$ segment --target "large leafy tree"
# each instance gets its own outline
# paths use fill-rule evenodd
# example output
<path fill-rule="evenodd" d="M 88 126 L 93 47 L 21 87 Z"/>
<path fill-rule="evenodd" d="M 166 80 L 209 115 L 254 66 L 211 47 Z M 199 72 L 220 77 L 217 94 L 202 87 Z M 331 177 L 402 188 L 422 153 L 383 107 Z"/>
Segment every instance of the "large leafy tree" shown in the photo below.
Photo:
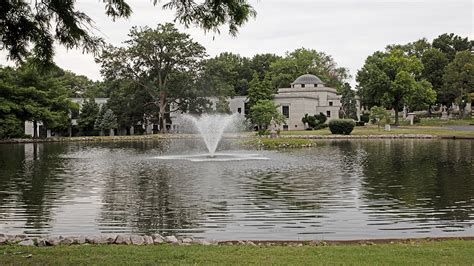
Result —
<path fill-rule="evenodd" d="M 271 76 L 275 87 L 289 87 L 291 83 L 299 76 L 307 73 L 316 75 L 328 86 L 338 88 L 342 87 L 344 81 L 350 77 L 348 69 L 338 66 L 330 55 L 310 49 L 300 48 L 292 52 L 288 52 L 286 56 L 271 63 L 270 68 Z"/>
<path fill-rule="evenodd" d="M 95 52 L 102 43 L 102 39 L 95 34 L 94 29 L 96 28 L 91 18 L 85 13 L 76 9 L 76 0 L 65 0 L 61 1 L 53 0 L 32 1 L 22 0 L 0 1 L 0 39 L 1 47 L 7 51 L 10 59 L 20 61 L 32 53 L 37 62 L 43 63 L 52 62 L 55 42 L 68 48 L 80 48 L 87 52 Z M 204 1 L 186 0 L 169 0 L 165 1 L 153 0 L 154 5 L 162 4 L 163 9 L 175 10 L 175 20 L 187 26 L 196 25 L 207 31 L 219 32 L 219 27 L 228 23 L 230 34 L 236 35 L 239 27 L 257 14 L 247 0 L 208 0 Z M 131 16 L 132 10 L 125 0 L 102 0 L 105 6 L 105 13 L 113 19 Z"/>
<path fill-rule="evenodd" d="M 285 118 L 277 109 L 277 107 L 272 100 L 260 100 L 250 108 L 250 118 L 253 123 L 257 125 L 259 129 L 267 128 L 273 120 L 276 124 L 280 124 L 284 122 Z"/>
<path fill-rule="evenodd" d="M 461 51 L 456 54 L 454 59 L 446 68 L 445 73 L 443 76 L 444 84 L 445 82 L 444 92 L 451 101 L 455 102 L 460 108 L 461 117 L 464 113 L 464 109 L 468 98 L 468 94 L 474 92 L 474 55 L 469 51 Z"/>
<path fill-rule="evenodd" d="M 446 33 L 439 36 L 433 40 L 432 46 L 440 51 L 445 54 L 449 61 L 454 60 L 456 53 L 460 51 L 471 51 L 474 46 L 474 41 L 470 40 L 466 37 L 464 38 L 460 36 L 453 33 Z"/>
<path fill-rule="evenodd" d="M 422 76 L 428 81 L 432 84 L 433 90 L 437 92 L 438 100 L 439 103 L 446 103 L 445 97 L 443 92 L 442 94 L 443 81 L 443 77 L 446 65 L 449 63 L 447 56 L 439 50 L 434 48 L 431 48 L 424 52 L 421 58 L 424 67 L 422 72 Z"/>
<path fill-rule="evenodd" d="M 178 31 L 173 24 L 168 23 L 164 25 L 160 24 L 154 29 L 148 27 L 140 28 L 133 27 L 129 35 L 130 39 L 125 42 L 126 46 L 121 48 L 108 47 L 98 59 L 102 66 L 101 73 L 109 80 L 116 79 L 133 81 L 149 93 L 159 110 L 159 123 L 161 132 L 165 131 L 165 115 L 169 114 L 172 108 L 171 103 L 177 106 L 181 104 L 180 98 L 186 98 L 189 87 L 189 81 L 193 81 L 193 73 L 200 68 L 201 61 L 206 55 L 204 47 L 191 39 L 189 35 Z"/>
<path fill-rule="evenodd" d="M 406 105 L 412 107 L 418 107 L 422 103 L 428 105 L 433 103 L 436 98 L 436 94 L 432 89 L 430 83 L 420 79 L 423 66 L 420 60 L 414 55 L 409 56 L 400 49 L 393 49 L 385 52 L 377 52 L 367 58 L 365 63 L 362 69 L 358 71 L 356 79 L 358 83 L 357 90 L 364 104 L 369 107 L 376 105 L 394 109 L 395 113 L 395 124 L 398 124 L 399 111 Z"/>
<path fill-rule="evenodd" d="M 35 129 L 39 121 L 41 122 L 48 128 L 61 130 L 69 127 L 69 111 L 78 107 L 69 100 L 70 92 L 68 87 L 64 85 L 62 77 L 63 73 L 61 69 L 54 67 L 43 70 L 29 61 L 15 69 L 11 68 L 2 68 L 2 87 L 0 91 L 0 96 L 3 106 L 2 110 L 4 119 L 8 120 L 8 125 L 13 125 L 15 121 L 33 121 Z M 34 137 L 38 137 L 35 130 Z"/>

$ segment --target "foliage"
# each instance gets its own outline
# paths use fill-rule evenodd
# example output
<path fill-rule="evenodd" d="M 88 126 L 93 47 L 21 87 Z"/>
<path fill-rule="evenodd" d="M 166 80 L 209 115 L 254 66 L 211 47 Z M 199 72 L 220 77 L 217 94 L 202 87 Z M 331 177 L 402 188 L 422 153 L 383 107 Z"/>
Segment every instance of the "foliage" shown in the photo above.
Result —
<path fill-rule="evenodd" d="M 78 107 L 70 101 L 68 88 L 64 84 L 62 79 L 63 71 L 57 67 L 45 69 L 37 67 L 29 61 L 16 68 L 0 68 L 0 120 L 4 121 L 6 128 L 2 130 L 3 132 L 2 138 L 19 136 L 20 129 L 11 128 L 19 124 L 18 121 L 31 121 L 36 125 L 41 122 L 50 129 L 63 129 L 68 127 L 70 123 L 69 115 L 70 109 L 75 109 Z M 37 132 L 35 131 L 35 138 Z"/>
<path fill-rule="evenodd" d="M 302 123 L 306 125 L 308 125 L 308 129 L 316 129 L 314 130 L 320 129 L 325 127 L 324 124 L 326 122 L 327 118 L 323 113 L 319 113 L 319 114 L 311 116 L 307 114 L 302 118 Z"/>
<path fill-rule="evenodd" d="M 252 106 L 259 101 L 264 100 L 272 100 L 274 96 L 275 91 L 269 78 L 267 74 L 261 81 L 257 73 L 255 72 L 253 76 L 253 78 L 250 83 L 250 87 L 248 91 L 248 102 L 250 107 Z"/>
<path fill-rule="evenodd" d="M 352 90 L 349 83 L 344 83 L 340 91 L 341 93 L 342 114 L 342 118 L 348 119 L 352 119 L 357 120 L 357 104 L 355 96 L 355 91 Z"/>
<path fill-rule="evenodd" d="M 376 106 L 373 106 L 370 110 L 370 119 L 375 121 L 376 122 L 379 129 L 381 125 L 389 124 L 390 122 L 390 114 L 385 108 Z"/>
<path fill-rule="evenodd" d="M 456 53 L 462 51 L 471 51 L 474 46 L 474 40 L 469 40 L 468 36 L 464 38 L 453 33 L 447 34 L 449 33 L 444 33 L 433 40 L 432 46 L 440 51 L 445 54 L 449 61 L 452 61 L 455 57 Z"/>
<path fill-rule="evenodd" d="M 286 118 L 277 110 L 277 106 L 270 100 L 260 100 L 250 108 L 250 120 L 260 128 L 267 128 L 273 120 L 278 125 L 284 122 Z"/>
<path fill-rule="evenodd" d="M 231 112 L 229 105 L 229 101 L 224 97 L 219 97 L 218 101 L 216 103 L 216 107 L 215 111 L 218 113 L 226 114 L 230 114 Z"/>
<path fill-rule="evenodd" d="M 370 120 L 370 114 L 365 112 L 361 114 L 360 119 L 361 122 L 368 123 Z"/>
<path fill-rule="evenodd" d="M 203 69 L 198 81 L 202 91 L 205 91 L 214 96 L 222 96 L 245 95 L 247 92 L 252 71 L 249 65 L 249 59 L 232 53 L 224 52 L 213 58 L 203 61 Z"/>
<path fill-rule="evenodd" d="M 115 115 L 111 109 L 107 109 L 102 118 L 102 120 L 100 126 L 101 129 L 116 129 L 118 126 L 117 119 Z"/>
<path fill-rule="evenodd" d="M 431 83 L 433 89 L 437 94 L 437 101 L 441 103 L 446 103 L 445 97 L 442 92 L 443 84 L 443 76 L 446 66 L 449 62 L 447 56 L 438 49 L 433 48 L 428 50 L 422 55 L 421 60 L 423 64 L 424 68 L 423 67 L 422 75 L 425 79 Z"/>
<path fill-rule="evenodd" d="M 361 121 L 356 121 L 355 124 L 357 126 L 365 126 L 365 122 Z"/>
<path fill-rule="evenodd" d="M 83 12 L 76 10 L 76 1 L 55 1 L 51 0 L 37 1 L 17 0 L 13 1 L 0 1 L 0 35 L 3 49 L 7 50 L 9 58 L 19 62 L 32 52 L 36 62 L 43 63 L 51 63 L 54 55 L 54 41 L 69 49 L 74 48 L 80 48 L 87 52 L 95 52 L 103 42 L 101 38 L 96 36 L 92 30 L 96 28 L 91 18 Z M 229 34 L 236 35 L 239 27 L 257 14 L 247 0 L 234 0 L 182 1 L 172 0 L 167 2 L 161 7 L 175 11 L 175 19 L 186 26 L 197 25 L 207 31 L 219 32 L 219 27 L 225 24 L 229 24 Z M 114 19 L 131 16 L 132 10 L 125 0 L 117 0 L 111 1 L 101 0 L 105 5 L 106 15 Z M 152 4 L 157 5 L 161 0 L 154 0 Z"/>
<path fill-rule="evenodd" d="M 291 52 L 287 52 L 286 56 L 277 60 L 270 65 L 270 70 L 272 81 L 275 87 L 279 88 L 284 87 L 289 87 L 291 83 L 299 76 L 306 73 L 313 74 L 319 77 L 327 86 L 337 88 L 339 89 L 343 84 L 344 81 L 350 77 L 348 69 L 342 67 L 338 67 L 331 56 L 326 54 L 325 53 L 310 49 L 301 48 Z"/>
<path fill-rule="evenodd" d="M 455 102 L 460 107 L 461 111 L 461 116 L 464 112 L 464 109 L 466 105 L 468 97 L 468 94 L 474 92 L 474 55 L 469 51 L 462 51 L 457 53 L 454 59 L 446 68 L 443 78 L 445 86 L 444 89 L 444 94 L 450 99 Z"/>
<path fill-rule="evenodd" d="M 102 125 L 103 118 L 107 109 L 107 105 L 102 105 L 97 115 L 96 119 L 94 123 L 94 129 L 103 131 L 101 130 L 105 129 L 103 128 Z"/>
<path fill-rule="evenodd" d="M 77 120 L 78 125 L 82 130 L 86 132 L 90 132 L 93 131 L 95 122 L 97 118 L 99 111 L 99 105 L 95 102 L 94 98 L 90 98 L 90 99 L 84 101 L 80 112 L 79 117 Z"/>
<path fill-rule="evenodd" d="M 371 107 L 377 105 L 395 109 L 395 124 L 398 124 L 398 118 L 399 112 L 405 104 L 410 107 L 415 108 L 421 105 L 428 105 L 433 104 L 436 98 L 436 94 L 432 89 L 430 83 L 419 79 L 423 68 L 422 62 L 413 55 L 409 56 L 405 54 L 399 49 L 395 49 L 384 52 L 377 52 L 368 57 L 362 69 L 358 71 L 356 80 L 360 83 L 357 88 L 360 97 L 365 105 Z"/>
<path fill-rule="evenodd" d="M 141 28 L 132 28 L 129 40 L 124 43 L 128 46 L 120 48 L 110 47 L 104 51 L 98 61 L 102 66 L 102 73 L 108 80 L 116 80 L 132 81 L 138 85 L 150 95 L 159 112 L 159 125 L 162 132 L 166 131 L 165 122 L 166 117 L 171 112 L 179 109 L 182 101 L 180 99 L 193 96 L 193 85 L 195 81 L 195 69 L 199 69 L 202 58 L 206 55 L 204 47 L 191 39 L 189 35 L 178 31 L 171 22 L 163 25 L 159 24 L 155 30 L 147 27 Z M 171 110 L 171 103 L 175 104 L 176 110 Z"/>
<path fill-rule="evenodd" d="M 353 120 L 349 119 L 335 119 L 330 121 L 329 121 L 328 125 L 330 130 L 332 134 L 337 134 L 350 135 L 355 126 L 355 122 Z"/>

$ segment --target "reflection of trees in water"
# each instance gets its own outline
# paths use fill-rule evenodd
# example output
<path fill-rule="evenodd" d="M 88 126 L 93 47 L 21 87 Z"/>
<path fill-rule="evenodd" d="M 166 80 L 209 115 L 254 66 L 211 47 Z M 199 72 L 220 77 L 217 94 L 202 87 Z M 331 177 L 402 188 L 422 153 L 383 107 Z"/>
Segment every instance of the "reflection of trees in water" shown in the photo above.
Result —
<path fill-rule="evenodd" d="M 128 174 L 124 176 L 120 173 L 121 169 L 115 169 L 110 171 L 106 180 L 105 187 L 103 194 L 103 205 L 99 223 L 102 231 L 116 231 L 115 226 L 124 227 L 130 227 L 132 231 L 140 233 L 148 233 L 161 232 L 164 230 L 193 228 L 198 217 L 199 202 L 195 202 L 186 198 L 180 190 L 179 178 L 169 169 L 165 167 L 161 167 L 157 169 L 144 168 L 131 175 Z"/>
<path fill-rule="evenodd" d="M 2 206 L 0 215 L 4 217 L 10 216 L 11 217 L 24 212 L 26 232 L 27 234 L 31 228 L 36 232 L 45 230 L 51 228 L 52 210 L 54 203 L 64 192 L 64 182 L 59 174 L 63 161 L 59 157 L 65 150 L 65 146 L 61 144 L 25 144 L 5 145 L 0 148 L 0 202 Z M 12 209 L 5 209 L 6 206 Z M 22 218 L 12 218 L 15 220 Z"/>
<path fill-rule="evenodd" d="M 474 197 L 474 169 L 473 165 L 474 151 L 474 141 L 455 141 L 387 140 L 385 141 L 374 141 L 368 142 L 364 145 L 367 155 L 363 172 L 365 176 L 364 183 L 365 191 L 364 196 L 369 206 L 375 204 L 373 200 L 388 200 L 392 206 L 387 206 L 387 209 L 396 208 L 411 208 L 418 209 L 418 218 L 434 217 L 445 220 L 457 220 L 461 221 L 468 220 L 473 213 L 472 201 Z"/>
<path fill-rule="evenodd" d="M 262 208 L 266 206 L 273 206 L 279 208 L 292 208 L 301 210 L 322 209 L 336 207 L 341 207 L 346 204 L 352 204 L 346 199 L 356 196 L 353 191 L 358 189 L 358 174 L 361 170 L 360 162 L 364 159 L 364 154 L 358 146 L 348 141 L 337 141 L 333 142 L 325 142 L 319 143 L 317 148 L 311 150 L 307 153 L 297 155 L 312 159 L 314 163 L 304 164 L 301 168 L 285 169 L 269 172 L 257 172 L 252 179 L 256 182 L 252 185 L 257 199 L 256 204 Z"/>

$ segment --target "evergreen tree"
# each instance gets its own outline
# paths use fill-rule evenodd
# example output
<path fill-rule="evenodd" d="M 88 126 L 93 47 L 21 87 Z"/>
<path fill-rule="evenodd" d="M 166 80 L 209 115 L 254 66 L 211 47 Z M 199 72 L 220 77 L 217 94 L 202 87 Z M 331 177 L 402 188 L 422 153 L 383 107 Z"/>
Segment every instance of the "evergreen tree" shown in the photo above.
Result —
<path fill-rule="evenodd" d="M 102 124 L 103 118 L 107 108 L 106 105 L 102 105 L 97 115 L 96 119 L 94 123 L 94 129 L 99 130 L 103 133 L 104 127 L 103 129 Z"/>
<path fill-rule="evenodd" d="M 356 103 L 355 92 L 353 91 L 348 83 L 345 83 L 341 90 L 342 98 L 341 96 L 342 112 L 342 118 L 348 119 L 352 119 L 357 120 L 357 108 Z"/>
<path fill-rule="evenodd" d="M 79 117 L 77 121 L 78 122 L 78 126 L 87 134 L 94 130 L 94 128 L 95 122 L 98 116 L 99 110 L 99 106 L 92 97 L 91 99 L 85 100 L 80 112 Z"/>
<path fill-rule="evenodd" d="M 117 118 L 111 109 L 107 109 L 102 118 L 101 124 L 101 128 L 104 129 L 115 129 L 118 127 Z"/>
<path fill-rule="evenodd" d="M 250 107 L 257 103 L 258 101 L 267 100 L 272 100 L 274 96 L 275 90 L 267 74 L 262 81 L 261 79 L 260 81 L 258 74 L 254 72 L 253 77 L 252 81 L 251 79 L 250 86 L 248 92 L 248 100 Z"/>

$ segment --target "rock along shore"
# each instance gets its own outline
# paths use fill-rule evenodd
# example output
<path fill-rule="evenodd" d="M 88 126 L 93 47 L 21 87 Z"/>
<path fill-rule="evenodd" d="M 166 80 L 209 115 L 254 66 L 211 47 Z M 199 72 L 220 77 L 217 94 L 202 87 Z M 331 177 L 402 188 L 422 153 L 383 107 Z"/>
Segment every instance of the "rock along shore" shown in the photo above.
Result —
<path fill-rule="evenodd" d="M 110 235 L 80 236 L 59 236 L 37 237 L 31 237 L 24 235 L 10 235 L 0 234 L 0 245 L 38 246 L 39 247 L 64 245 L 62 246 L 75 245 L 150 245 L 168 244 L 184 246 L 189 245 L 237 245 L 260 246 L 304 246 L 310 245 L 314 246 L 337 245 L 371 245 L 391 243 L 409 243 L 425 241 L 460 240 L 474 240 L 474 236 L 460 237 L 446 237 L 424 238 L 390 239 L 343 240 L 328 240 L 324 241 L 320 240 L 251 240 L 237 240 L 213 241 L 196 239 L 189 237 L 163 236 L 159 234 L 147 235 L 126 234 Z"/>

